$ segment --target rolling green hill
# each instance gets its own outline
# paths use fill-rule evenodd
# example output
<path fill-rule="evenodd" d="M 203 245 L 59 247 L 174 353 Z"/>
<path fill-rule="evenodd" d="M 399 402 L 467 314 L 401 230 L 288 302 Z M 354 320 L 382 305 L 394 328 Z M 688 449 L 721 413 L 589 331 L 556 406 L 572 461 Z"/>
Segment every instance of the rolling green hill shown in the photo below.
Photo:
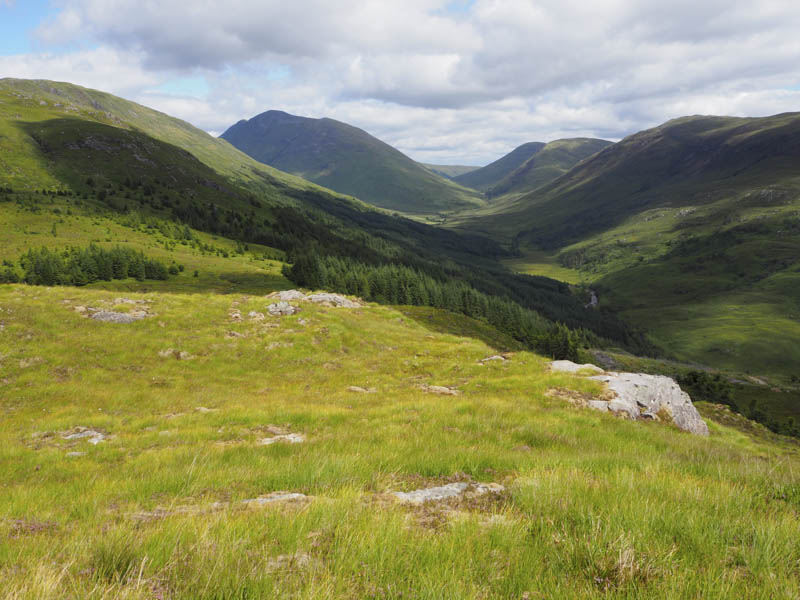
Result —
<path fill-rule="evenodd" d="M 582 310 L 582 302 L 566 285 L 548 279 L 515 276 L 497 262 L 506 252 L 486 238 L 459 234 L 392 215 L 355 200 L 263 166 L 227 144 L 174 119 L 120 99 L 63 84 L 10 81 L 0 95 L 0 130 L 5 131 L 3 159 L 9 168 L 0 174 L 0 202 L 43 210 L 55 198 L 62 198 L 60 211 L 84 209 L 89 213 L 127 215 L 152 222 L 153 227 L 187 227 L 247 244 L 256 244 L 285 252 L 290 262 L 306 265 L 309 271 L 295 270 L 296 280 L 313 276 L 338 291 L 356 292 L 375 300 L 441 307 L 450 302 L 452 310 L 491 321 L 531 347 L 552 348 L 556 337 L 569 335 L 568 347 L 574 349 L 580 340 L 613 340 L 633 349 L 641 344 L 641 334 L 612 317 Z M 160 140 L 122 119 L 129 114 L 140 120 L 145 113 L 149 129 L 163 128 Z M 325 275 L 325 269 L 344 264 L 360 277 Z M 102 97 L 105 109 L 101 114 L 94 105 L 78 102 L 85 97 Z M 197 147 L 206 148 L 204 163 L 191 152 Z M 2 257 L 13 262 L 20 259 L 21 250 Z M 216 170 L 215 155 L 221 154 L 224 168 Z M 559 322 L 576 331 L 568 334 L 555 323 Z M 184 134 L 170 135 L 171 128 Z"/>
<path fill-rule="evenodd" d="M 479 195 L 457 185 L 451 181 L 432 172 L 397 150 L 360 129 L 332 119 L 314 119 L 295 116 L 279 111 L 268 111 L 248 120 L 243 120 L 229 128 L 221 137 L 258 161 L 297 175 L 334 190 L 351 195 L 376 206 L 409 214 L 428 214 L 464 208 L 480 204 Z"/>
<path fill-rule="evenodd" d="M 621 311 L 624 317 L 647 328 L 653 341 L 680 359 L 772 377 L 775 388 L 790 384 L 800 373 L 800 206 L 800 114 L 785 114 L 764 118 L 685 117 L 629 137 L 586 160 L 560 178 L 534 192 L 497 207 L 493 213 L 465 219 L 466 226 L 515 243 L 523 255 L 513 263 L 521 272 L 555 274 L 558 268 L 571 270 L 577 279 L 599 291 L 600 305 Z M 787 392 L 783 399 L 800 408 L 795 392 Z"/>
<path fill-rule="evenodd" d="M 544 148 L 545 144 L 540 142 L 530 142 L 521 145 L 499 159 L 483 167 L 452 178 L 461 185 L 483 191 L 488 190 L 527 161 L 531 157 Z"/>
<path fill-rule="evenodd" d="M 316 187 L 306 181 L 257 162 L 224 141 L 211 136 L 188 123 L 141 105 L 104 92 L 85 88 L 68 83 L 40 80 L 7 79 L 0 79 L 0 163 L 4 180 L 17 189 L 29 189 L 46 185 L 58 185 L 58 180 L 49 174 L 46 165 L 31 158 L 37 149 L 30 147 L 33 139 L 18 125 L 54 119 L 72 119 L 84 122 L 94 122 L 129 130 L 134 129 L 155 139 L 172 144 L 190 152 L 193 156 L 220 174 L 263 193 L 288 186 L 298 189 L 308 189 Z"/>
<path fill-rule="evenodd" d="M 571 169 L 577 164 L 612 144 L 605 140 L 589 138 L 573 138 L 553 141 L 548 143 L 516 169 L 504 177 L 486 190 L 487 196 L 494 197 L 510 194 L 518 195 L 530 192 L 556 179 Z"/>

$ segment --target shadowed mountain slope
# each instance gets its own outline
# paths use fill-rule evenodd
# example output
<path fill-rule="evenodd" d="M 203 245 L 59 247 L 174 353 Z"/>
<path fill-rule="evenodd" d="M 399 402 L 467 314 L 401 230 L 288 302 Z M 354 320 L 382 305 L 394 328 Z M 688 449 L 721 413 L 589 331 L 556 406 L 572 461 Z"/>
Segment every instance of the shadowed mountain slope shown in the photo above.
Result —
<path fill-rule="evenodd" d="M 613 143 L 605 140 L 589 138 L 560 139 L 548 143 L 516 169 L 507 175 L 487 190 L 487 196 L 495 197 L 507 194 L 519 194 L 532 191 L 556 179 L 567 172 L 577 164 L 612 144 Z"/>
<path fill-rule="evenodd" d="M 522 165 L 529 159 L 545 147 L 545 143 L 537 142 L 530 142 L 523 144 L 504 156 L 486 166 L 455 177 L 454 181 L 465 186 L 482 191 L 486 191 L 495 185 Z"/>
<path fill-rule="evenodd" d="M 314 119 L 296 116 L 279 111 L 268 111 L 248 120 L 243 120 L 229 128 L 221 137 L 258 161 L 299 176 L 342 193 L 349 194 L 376 206 L 411 214 L 426 214 L 478 205 L 480 201 L 478 195 L 429 170 L 394 148 L 360 129 L 332 119 Z"/>

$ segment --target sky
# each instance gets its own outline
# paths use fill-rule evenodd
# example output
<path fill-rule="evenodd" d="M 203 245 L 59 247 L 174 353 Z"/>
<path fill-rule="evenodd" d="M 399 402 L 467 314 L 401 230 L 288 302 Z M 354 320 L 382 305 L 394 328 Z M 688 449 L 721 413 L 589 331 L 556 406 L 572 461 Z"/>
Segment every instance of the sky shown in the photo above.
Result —
<path fill-rule="evenodd" d="M 307 117 L 330 117 L 358 126 L 420 161 L 442 164 L 484 165 L 523 143 L 571 137 L 598 137 L 615 140 L 673 118 L 693 114 L 760 116 L 800 110 L 800 2 L 794 0 L 465 0 L 129 0 L 0 0 L 0 77 L 55 79 L 107 91 L 179 117 L 217 136 L 238 121 L 274 108 Z"/>

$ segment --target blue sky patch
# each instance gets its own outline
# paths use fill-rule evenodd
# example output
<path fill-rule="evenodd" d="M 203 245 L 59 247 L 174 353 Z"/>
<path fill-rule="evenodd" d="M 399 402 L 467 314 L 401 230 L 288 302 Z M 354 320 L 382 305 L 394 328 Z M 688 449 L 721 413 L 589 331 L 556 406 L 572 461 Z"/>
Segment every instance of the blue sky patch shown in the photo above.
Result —
<path fill-rule="evenodd" d="M 33 36 L 33 31 L 46 19 L 57 14 L 57 9 L 52 6 L 50 0 L 16 0 L 9 5 L 0 1 L 0 54 L 6 55 L 30 53 L 39 49 L 39 45 Z"/>

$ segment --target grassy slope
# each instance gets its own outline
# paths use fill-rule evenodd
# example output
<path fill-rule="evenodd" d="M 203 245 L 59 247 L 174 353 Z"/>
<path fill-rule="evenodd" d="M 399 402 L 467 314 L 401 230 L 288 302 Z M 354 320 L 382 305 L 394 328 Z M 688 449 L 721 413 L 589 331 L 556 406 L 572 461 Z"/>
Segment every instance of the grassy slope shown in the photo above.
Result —
<path fill-rule="evenodd" d="M 597 394 L 597 385 L 571 376 L 546 374 L 541 358 L 520 351 L 506 364 L 481 366 L 478 360 L 496 351 L 480 340 L 441 332 L 441 320 L 386 307 L 340 310 L 305 305 L 299 317 L 239 323 L 229 321 L 229 309 L 264 311 L 267 301 L 259 296 L 151 292 L 126 296 L 150 300 L 155 316 L 127 326 L 90 321 L 71 311 L 71 305 L 111 306 L 119 292 L 86 289 L 1 286 L 0 293 L 2 384 L 0 567 L 5 598 L 203 598 L 279 596 L 309 598 L 415 597 L 419 598 L 624 597 L 707 597 L 790 598 L 798 595 L 798 456 L 795 450 L 712 423 L 710 439 L 689 436 L 662 424 L 625 422 L 544 396 L 552 386 Z M 505 483 L 509 492 L 499 499 L 467 503 L 450 515 L 434 508 L 406 509 L 388 501 L 383 492 L 467 479 Z M 315 496 L 309 504 L 242 510 L 234 502 L 279 489 Z M 101 429 L 116 437 L 96 446 L 44 435 L 82 425 Z M 308 436 L 305 444 L 259 446 L 270 423 Z M 425 394 L 420 384 L 457 385 L 463 395 L 453 398 Z M 191 361 L 158 356 L 165 347 L 190 352 Z M 350 384 L 378 388 L 376 395 L 347 392 Z M 178 508 L 185 512 L 161 518 L 149 511 Z M 234 503 L 214 510 L 213 502 Z M 228 338 L 232 330 L 247 337 Z"/>
<path fill-rule="evenodd" d="M 8 79 L 0 79 L 0 150 L 0 166 L 11 184 L 18 189 L 56 184 L 43 167 L 30 159 L 28 152 L 19 153 L 20 148 L 31 147 L 32 142 L 22 126 L 26 123 L 74 117 L 83 121 L 93 121 L 120 128 L 137 129 L 151 137 L 180 147 L 190 152 L 199 160 L 219 173 L 262 193 L 274 192 L 274 188 L 287 186 L 298 189 L 316 189 L 314 185 L 306 181 L 255 161 L 223 140 L 215 138 L 183 121 L 143 106 L 103 92 L 80 87 L 73 84 L 49 81 Z"/>
<path fill-rule="evenodd" d="M 516 148 L 506 155 L 488 165 L 453 178 L 462 185 L 483 191 L 488 190 L 527 161 L 531 157 L 544 148 L 545 144 L 540 142 L 528 142 Z"/>
<path fill-rule="evenodd" d="M 622 422 L 545 396 L 553 386 L 595 395 L 598 384 L 544 372 L 544 361 L 484 324 L 434 309 L 372 306 L 353 311 L 304 305 L 300 316 L 260 321 L 231 322 L 228 310 L 266 312 L 265 292 L 290 286 L 280 275 L 280 251 L 252 245 L 244 255 L 227 258 L 175 242 L 133 216 L 104 210 L 88 201 L 54 197 L 51 204 L 0 203 L 0 258 L 15 258 L 31 246 L 129 245 L 159 259 L 185 264 L 185 272 L 165 282 L 113 281 L 77 289 L 0 285 L 0 482 L 0 598 L 212 598 L 278 596 L 319 598 L 408 597 L 430 598 L 611 597 L 791 597 L 798 593 L 798 457 L 793 445 L 755 429 L 749 434 L 711 423 L 711 439 L 696 438 L 660 424 Z M 497 499 L 466 503 L 451 515 L 433 507 L 410 511 L 388 501 L 383 492 L 469 479 L 505 483 L 508 493 Z M 73 312 L 73 305 L 115 307 L 119 295 L 151 301 L 153 317 L 125 326 L 90 321 Z M 234 502 L 280 489 L 316 496 L 310 504 L 249 511 L 232 505 L 214 510 L 213 502 Z M 79 426 L 96 427 L 116 437 L 96 446 L 43 434 Z M 260 446 L 269 424 L 308 435 L 306 444 Z M 453 385 L 463 392 L 458 398 L 424 394 L 421 384 Z M 235 243 L 194 231 L 200 242 L 233 253 Z M 477 361 L 500 350 L 517 351 L 508 363 L 480 365 Z M 169 347 L 195 356 L 184 362 L 157 354 Z M 347 392 L 350 385 L 378 388 L 376 395 Z M 160 518 L 152 511 L 177 509 L 184 513 Z"/>
<path fill-rule="evenodd" d="M 589 138 L 572 138 L 550 142 L 516 169 L 504 177 L 486 191 L 489 196 L 494 197 L 510 194 L 518 195 L 530 192 L 556 179 L 571 169 L 577 164 L 612 144 L 605 140 Z"/>
<path fill-rule="evenodd" d="M 424 163 L 419 163 L 427 169 L 437 174 L 451 179 L 455 177 L 475 170 L 481 168 L 477 166 L 455 165 L 443 165 Z"/>
<path fill-rule="evenodd" d="M 425 214 L 468 207 L 481 203 L 478 195 L 427 169 L 395 149 L 360 129 L 331 119 L 312 119 L 299 117 L 276 111 L 268 111 L 249 120 L 239 122 L 226 131 L 222 137 L 255 159 L 343 193 L 350 194 L 379 207 L 411 214 Z"/>
<path fill-rule="evenodd" d="M 93 197 L 99 189 L 108 189 L 109 203 L 119 209 L 129 206 L 136 209 L 141 187 L 129 202 L 129 193 L 119 188 L 127 178 L 152 184 L 157 181 L 156 196 L 166 195 L 173 206 L 214 205 L 249 217 L 254 213 L 257 221 L 272 219 L 271 206 L 293 205 L 312 210 L 300 218 L 315 222 L 325 219 L 325 226 L 344 238 L 362 240 L 371 236 L 401 241 L 405 251 L 414 252 L 413 246 L 444 254 L 448 251 L 441 246 L 468 246 L 449 233 L 391 217 L 351 197 L 341 195 L 253 160 L 224 141 L 214 138 L 184 122 L 141 106 L 107 94 L 63 83 L 5 79 L 0 82 L 0 186 L 9 185 L 17 191 L 47 189 L 69 189 Z M 86 185 L 88 175 L 96 180 L 93 188 Z"/>
<path fill-rule="evenodd" d="M 103 211 L 87 202 L 79 206 L 56 197 L 50 205 L 36 205 L 32 208 L 8 202 L 0 202 L 0 220 L 4 225 L 3 234 L 0 238 L 0 260 L 15 261 L 30 248 L 44 247 L 57 250 L 73 247 L 85 247 L 92 243 L 105 247 L 120 245 L 142 251 L 148 256 L 169 264 L 173 261 L 184 266 L 183 272 L 167 281 L 148 281 L 144 283 L 131 280 L 116 280 L 109 282 L 98 282 L 88 287 L 118 290 L 167 290 L 184 293 L 221 293 L 234 292 L 263 293 L 276 289 L 286 289 L 292 284 L 280 274 L 282 251 L 249 243 L 247 252 L 241 255 L 235 253 L 237 245 L 229 240 L 197 231 L 191 233 L 204 246 L 212 247 L 214 251 L 193 247 L 167 236 L 155 226 L 159 221 L 132 215 L 122 215 L 113 211 Z M 223 250 L 230 255 L 226 258 L 222 256 Z"/>

